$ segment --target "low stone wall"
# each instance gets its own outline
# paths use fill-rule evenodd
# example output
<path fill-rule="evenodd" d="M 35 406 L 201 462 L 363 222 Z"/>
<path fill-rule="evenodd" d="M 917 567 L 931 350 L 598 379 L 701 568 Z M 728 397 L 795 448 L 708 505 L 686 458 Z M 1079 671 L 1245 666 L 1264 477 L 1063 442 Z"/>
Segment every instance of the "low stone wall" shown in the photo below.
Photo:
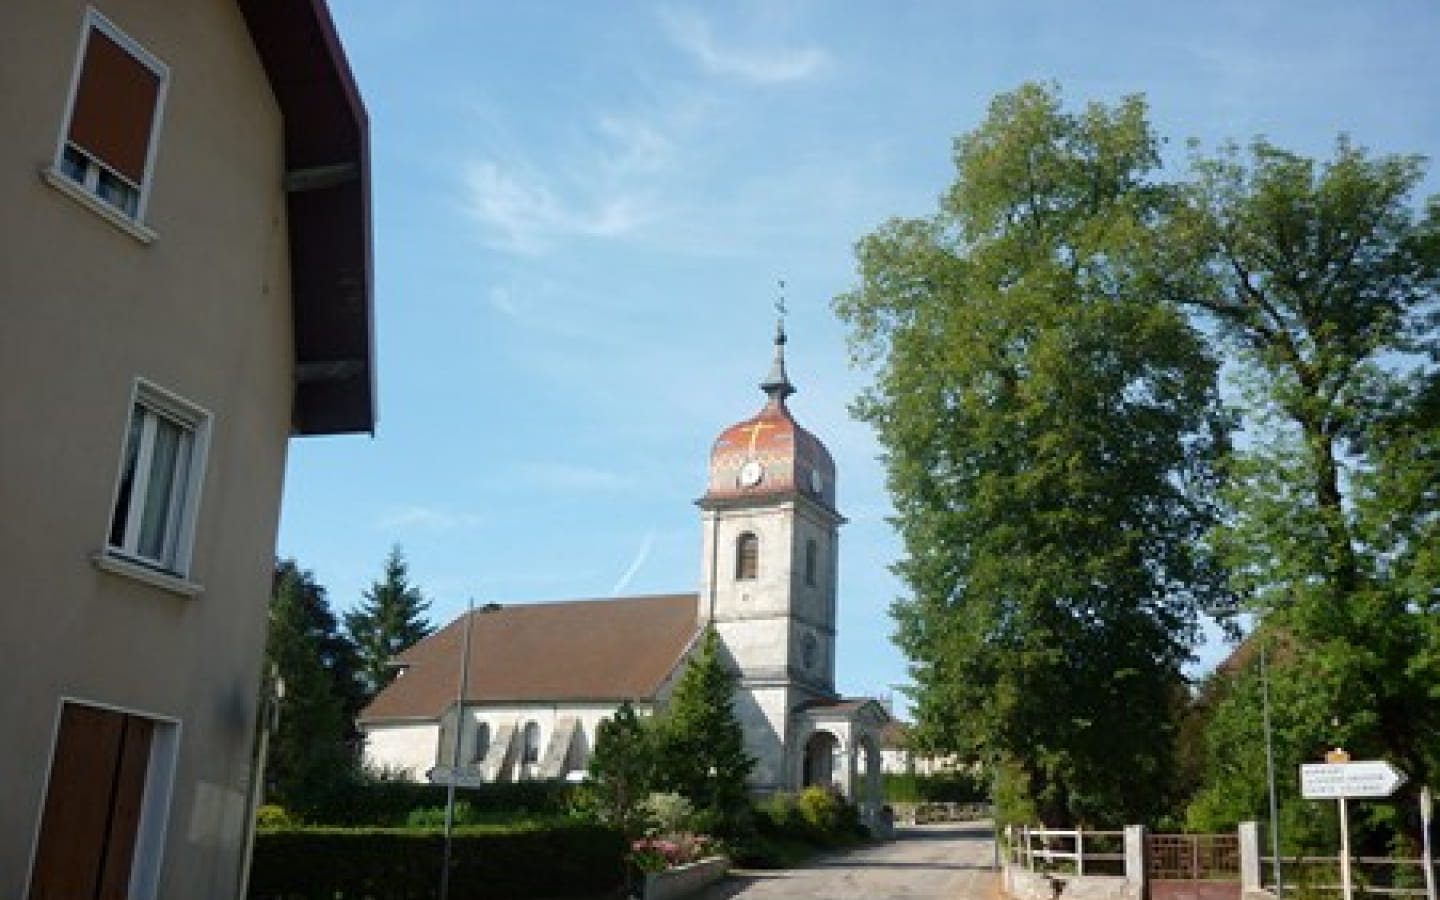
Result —
<path fill-rule="evenodd" d="M 896 822 L 910 825 L 949 822 L 968 822 L 990 817 L 991 808 L 988 804 L 978 803 L 936 802 L 903 803 L 891 804 Z"/>
<path fill-rule="evenodd" d="M 1142 890 L 1140 884 L 1121 876 L 1051 876 L 1031 872 L 1021 866 L 1006 865 L 1002 874 L 1005 893 L 1016 900 L 1142 900 Z"/>
<path fill-rule="evenodd" d="M 686 897 L 723 878 L 729 869 L 729 860 L 725 857 L 712 857 L 657 873 L 646 873 L 642 900 L 675 900 Z"/>

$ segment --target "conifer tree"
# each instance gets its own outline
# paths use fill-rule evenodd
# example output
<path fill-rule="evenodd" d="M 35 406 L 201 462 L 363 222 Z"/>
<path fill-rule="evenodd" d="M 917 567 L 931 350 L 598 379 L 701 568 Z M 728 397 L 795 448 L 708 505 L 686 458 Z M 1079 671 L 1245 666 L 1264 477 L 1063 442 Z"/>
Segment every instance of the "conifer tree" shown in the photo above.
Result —
<path fill-rule="evenodd" d="M 644 832 L 645 818 L 642 806 L 652 787 L 655 765 L 655 735 L 653 724 L 639 716 L 628 699 L 622 703 L 612 718 L 602 721 L 598 728 L 595 748 L 588 765 L 590 789 L 602 821 L 618 828 L 629 837 L 638 837 Z"/>
<path fill-rule="evenodd" d="M 699 810 L 711 812 L 721 830 L 733 825 L 748 803 L 746 781 L 756 762 L 745 752 L 743 732 L 732 706 L 737 677 L 722 655 L 717 633 L 712 629 L 707 630 L 697 656 L 692 657 L 659 724 L 656 788 L 682 794 Z"/>
<path fill-rule="evenodd" d="M 392 662 L 396 655 L 430 634 L 433 629 L 423 616 L 430 606 L 418 587 L 409 580 L 408 565 L 402 549 L 396 544 L 385 560 L 382 577 L 366 589 L 359 608 L 344 615 L 346 629 L 359 654 L 359 676 L 366 699 L 371 699 L 393 680 L 395 673 Z"/>

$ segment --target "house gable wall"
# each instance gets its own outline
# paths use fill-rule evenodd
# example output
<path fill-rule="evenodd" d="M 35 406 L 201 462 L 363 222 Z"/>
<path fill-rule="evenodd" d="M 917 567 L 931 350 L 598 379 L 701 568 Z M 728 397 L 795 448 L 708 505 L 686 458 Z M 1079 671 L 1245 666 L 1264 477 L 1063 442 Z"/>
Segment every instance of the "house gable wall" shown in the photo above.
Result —
<path fill-rule="evenodd" d="M 73 0 L 23 0 L 0 7 L 0 111 L 7 133 L 0 147 L 0 306 L 0 354 L 8 377 L 0 386 L 0 508 L 26 513 L 0 517 L 0 559 L 16 592 L 0 609 L 0 646 L 17 679 L 0 703 L 8 734 L 0 771 L 10 801 L 0 807 L 0 897 L 24 895 L 62 697 L 138 711 L 177 722 L 178 751 L 158 883 L 159 896 L 228 896 L 237 879 L 272 561 L 293 395 L 293 354 L 280 116 L 244 21 L 230 0 L 198 0 L 178 6 L 138 0 L 103 0 L 95 8 L 170 69 L 145 220 L 156 239 L 144 244 L 41 178 L 54 159 L 87 6 Z M 132 392 L 138 377 L 176 393 L 214 416 L 188 579 L 202 590 L 191 598 L 95 566 L 90 559 L 105 543 Z"/>

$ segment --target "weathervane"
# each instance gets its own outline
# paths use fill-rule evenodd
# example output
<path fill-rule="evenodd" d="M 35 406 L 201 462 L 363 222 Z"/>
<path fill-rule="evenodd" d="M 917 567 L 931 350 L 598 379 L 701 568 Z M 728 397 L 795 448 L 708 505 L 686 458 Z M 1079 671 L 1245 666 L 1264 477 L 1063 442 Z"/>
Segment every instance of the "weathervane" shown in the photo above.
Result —
<path fill-rule="evenodd" d="M 788 312 L 785 295 L 786 282 L 782 279 L 778 280 L 779 296 L 775 306 L 776 311 L 782 320 Z"/>

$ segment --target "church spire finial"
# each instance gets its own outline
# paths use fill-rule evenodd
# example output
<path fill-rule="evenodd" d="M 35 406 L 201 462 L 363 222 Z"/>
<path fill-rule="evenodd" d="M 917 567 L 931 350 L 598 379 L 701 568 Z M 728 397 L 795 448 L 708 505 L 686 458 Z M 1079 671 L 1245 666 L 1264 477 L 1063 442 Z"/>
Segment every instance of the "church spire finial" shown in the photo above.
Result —
<path fill-rule="evenodd" d="M 789 380 L 785 370 L 784 347 L 787 341 L 784 320 L 788 311 L 785 299 L 785 283 L 783 279 L 778 282 L 779 296 L 775 306 L 777 313 L 776 335 L 774 340 L 775 354 L 770 371 L 760 387 L 773 401 L 782 402 L 797 391 Z"/>

